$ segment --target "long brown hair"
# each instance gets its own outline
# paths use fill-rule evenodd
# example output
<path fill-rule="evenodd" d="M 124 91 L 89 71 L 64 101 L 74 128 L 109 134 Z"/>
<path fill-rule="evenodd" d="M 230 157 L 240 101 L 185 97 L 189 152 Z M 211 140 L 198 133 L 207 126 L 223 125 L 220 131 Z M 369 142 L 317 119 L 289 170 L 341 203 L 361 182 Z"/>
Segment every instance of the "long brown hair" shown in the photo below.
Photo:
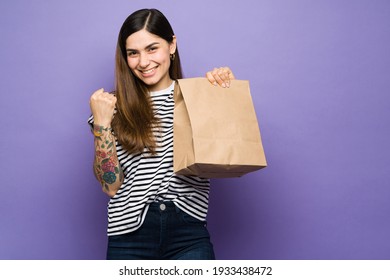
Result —
<path fill-rule="evenodd" d="M 128 152 L 133 154 L 142 152 L 146 146 L 152 155 L 155 153 L 156 145 L 152 132 L 152 127 L 158 124 L 153 112 L 151 102 L 146 85 L 133 74 L 127 64 L 126 40 L 131 34 L 144 29 L 151 33 L 164 39 L 170 44 L 173 40 L 174 33 L 170 24 L 164 15 L 159 11 L 155 9 L 142 9 L 131 14 L 124 22 L 119 33 L 115 58 L 115 88 L 117 100 L 116 107 L 117 111 L 112 122 L 112 127 L 116 137 L 119 142 Z M 174 59 L 170 64 L 169 73 L 171 79 L 179 79 L 183 77 L 182 73 L 178 48 L 176 47 Z"/>

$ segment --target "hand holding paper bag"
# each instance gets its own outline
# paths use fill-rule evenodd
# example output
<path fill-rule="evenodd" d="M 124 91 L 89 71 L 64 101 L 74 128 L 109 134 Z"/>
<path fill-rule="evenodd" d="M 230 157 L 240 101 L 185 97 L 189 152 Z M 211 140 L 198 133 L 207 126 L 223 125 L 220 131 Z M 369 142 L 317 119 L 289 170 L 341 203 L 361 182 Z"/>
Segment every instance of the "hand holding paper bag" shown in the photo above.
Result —
<path fill-rule="evenodd" d="M 174 170 L 177 174 L 198 176 L 208 178 L 238 177 L 267 166 L 258 124 L 250 93 L 249 82 L 242 80 L 232 80 L 229 88 L 214 87 L 206 78 L 178 79 L 175 88 L 174 131 Z"/>

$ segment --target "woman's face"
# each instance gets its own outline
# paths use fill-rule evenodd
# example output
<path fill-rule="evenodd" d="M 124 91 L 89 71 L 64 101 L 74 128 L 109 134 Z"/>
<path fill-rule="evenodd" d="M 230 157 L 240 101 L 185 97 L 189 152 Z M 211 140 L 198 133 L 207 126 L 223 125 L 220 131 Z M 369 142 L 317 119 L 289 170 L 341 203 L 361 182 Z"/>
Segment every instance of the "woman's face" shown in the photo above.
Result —
<path fill-rule="evenodd" d="M 127 38 L 126 43 L 127 63 L 133 74 L 145 83 L 150 91 L 156 91 L 168 88 L 172 82 L 169 75 L 170 59 L 170 54 L 174 53 L 176 49 L 176 39 L 174 36 L 172 43 L 169 43 L 165 40 L 143 29 L 134 33 Z"/>

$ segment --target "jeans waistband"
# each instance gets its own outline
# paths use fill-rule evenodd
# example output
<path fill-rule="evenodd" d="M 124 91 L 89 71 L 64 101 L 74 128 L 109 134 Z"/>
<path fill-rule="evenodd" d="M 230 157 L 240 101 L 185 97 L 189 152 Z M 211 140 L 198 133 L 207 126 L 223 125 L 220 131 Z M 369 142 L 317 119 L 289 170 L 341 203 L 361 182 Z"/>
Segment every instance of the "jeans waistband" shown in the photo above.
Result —
<path fill-rule="evenodd" d="M 180 210 L 178 209 L 172 201 L 154 201 L 156 202 L 152 202 L 149 207 L 149 210 L 157 210 L 161 212 L 171 211 L 173 210 L 177 212 Z"/>

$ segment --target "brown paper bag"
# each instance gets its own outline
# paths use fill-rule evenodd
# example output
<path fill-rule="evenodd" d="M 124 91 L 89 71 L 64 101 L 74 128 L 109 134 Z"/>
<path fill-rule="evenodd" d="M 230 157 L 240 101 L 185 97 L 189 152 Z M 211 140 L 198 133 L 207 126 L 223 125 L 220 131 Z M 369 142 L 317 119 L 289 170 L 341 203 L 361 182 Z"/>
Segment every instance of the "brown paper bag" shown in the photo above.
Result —
<path fill-rule="evenodd" d="M 249 82 L 242 80 L 233 80 L 229 89 L 213 85 L 205 78 L 178 79 L 175 86 L 174 131 L 174 172 L 181 175 L 193 175 L 206 178 L 238 177 L 267 166 L 262 143 L 258 123 L 250 93 Z"/>

